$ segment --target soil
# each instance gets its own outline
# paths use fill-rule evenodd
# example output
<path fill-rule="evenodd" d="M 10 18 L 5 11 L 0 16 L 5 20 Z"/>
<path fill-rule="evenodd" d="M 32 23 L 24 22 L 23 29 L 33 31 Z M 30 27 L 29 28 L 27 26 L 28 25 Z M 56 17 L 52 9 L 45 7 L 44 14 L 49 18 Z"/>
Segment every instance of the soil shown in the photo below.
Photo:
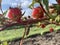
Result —
<path fill-rule="evenodd" d="M 60 45 L 60 31 L 55 32 L 50 33 L 48 32 L 49 33 L 45 33 L 42 35 L 37 34 L 35 35 L 29 36 L 28 38 L 24 39 L 23 45 Z M 10 42 L 9 45 L 19 45 L 20 40 L 15 40 L 17 41 Z"/>

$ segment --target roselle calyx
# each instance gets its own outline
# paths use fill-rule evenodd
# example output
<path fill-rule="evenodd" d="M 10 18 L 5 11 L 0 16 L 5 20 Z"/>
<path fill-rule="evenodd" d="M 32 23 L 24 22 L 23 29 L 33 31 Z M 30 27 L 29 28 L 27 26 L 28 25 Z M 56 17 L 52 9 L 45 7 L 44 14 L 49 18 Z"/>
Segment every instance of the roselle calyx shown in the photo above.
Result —
<path fill-rule="evenodd" d="M 52 28 L 50 28 L 50 32 L 53 32 L 55 30 Z"/>
<path fill-rule="evenodd" d="M 45 24 L 41 24 L 41 26 L 40 24 L 41 28 L 45 28 Z"/>
<path fill-rule="evenodd" d="M 35 19 L 39 19 L 40 17 L 40 19 L 44 17 L 44 12 L 41 7 L 35 7 L 37 8 L 33 8 L 32 15 L 33 18 Z"/>
<path fill-rule="evenodd" d="M 23 15 L 21 9 L 20 9 L 16 7 L 14 8 L 10 7 L 8 11 L 8 15 L 7 13 L 8 17 L 7 15 L 8 19 L 15 21 L 20 22 L 21 18 Z"/>

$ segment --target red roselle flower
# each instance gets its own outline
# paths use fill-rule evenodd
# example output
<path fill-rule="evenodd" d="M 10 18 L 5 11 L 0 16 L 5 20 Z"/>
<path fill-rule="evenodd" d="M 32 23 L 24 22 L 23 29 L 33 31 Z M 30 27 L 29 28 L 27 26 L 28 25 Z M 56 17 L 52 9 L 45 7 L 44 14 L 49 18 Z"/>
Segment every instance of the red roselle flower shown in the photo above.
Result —
<path fill-rule="evenodd" d="M 36 7 L 38 8 L 33 8 L 32 15 L 32 17 L 36 19 L 43 18 L 44 16 L 44 12 L 41 7 Z"/>
<path fill-rule="evenodd" d="M 8 15 L 7 13 L 9 19 L 16 21 L 19 21 L 21 19 L 22 15 L 22 13 L 20 9 L 16 7 L 17 8 L 12 8 L 10 7 L 8 11 Z"/>
<path fill-rule="evenodd" d="M 50 32 L 53 32 L 55 30 L 52 28 L 50 28 Z"/>
<path fill-rule="evenodd" d="M 41 24 L 41 26 L 40 24 L 41 28 L 45 28 L 45 24 Z"/>

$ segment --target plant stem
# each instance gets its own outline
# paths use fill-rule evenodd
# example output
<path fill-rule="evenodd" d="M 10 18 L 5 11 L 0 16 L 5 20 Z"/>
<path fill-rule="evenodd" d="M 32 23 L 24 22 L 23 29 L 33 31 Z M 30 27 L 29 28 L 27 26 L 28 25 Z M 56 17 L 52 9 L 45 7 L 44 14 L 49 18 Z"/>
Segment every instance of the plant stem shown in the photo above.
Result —
<path fill-rule="evenodd" d="M 49 18 L 51 18 L 48 13 L 48 11 L 47 13 L 43 7 L 42 3 L 40 2 L 39 1 L 40 5 L 45 13 Z"/>
<path fill-rule="evenodd" d="M 20 45 L 24 44 L 23 43 L 24 38 L 26 33 L 26 25 L 25 28 L 24 33 L 20 42 Z"/>

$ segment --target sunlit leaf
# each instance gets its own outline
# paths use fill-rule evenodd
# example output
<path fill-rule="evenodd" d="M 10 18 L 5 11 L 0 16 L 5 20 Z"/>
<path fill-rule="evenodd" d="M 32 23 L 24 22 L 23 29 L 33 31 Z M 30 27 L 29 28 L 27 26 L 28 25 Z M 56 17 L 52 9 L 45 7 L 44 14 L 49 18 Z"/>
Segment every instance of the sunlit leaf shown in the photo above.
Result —
<path fill-rule="evenodd" d="M 60 26 L 56 26 L 55 30 L 60 30 Z"/>

